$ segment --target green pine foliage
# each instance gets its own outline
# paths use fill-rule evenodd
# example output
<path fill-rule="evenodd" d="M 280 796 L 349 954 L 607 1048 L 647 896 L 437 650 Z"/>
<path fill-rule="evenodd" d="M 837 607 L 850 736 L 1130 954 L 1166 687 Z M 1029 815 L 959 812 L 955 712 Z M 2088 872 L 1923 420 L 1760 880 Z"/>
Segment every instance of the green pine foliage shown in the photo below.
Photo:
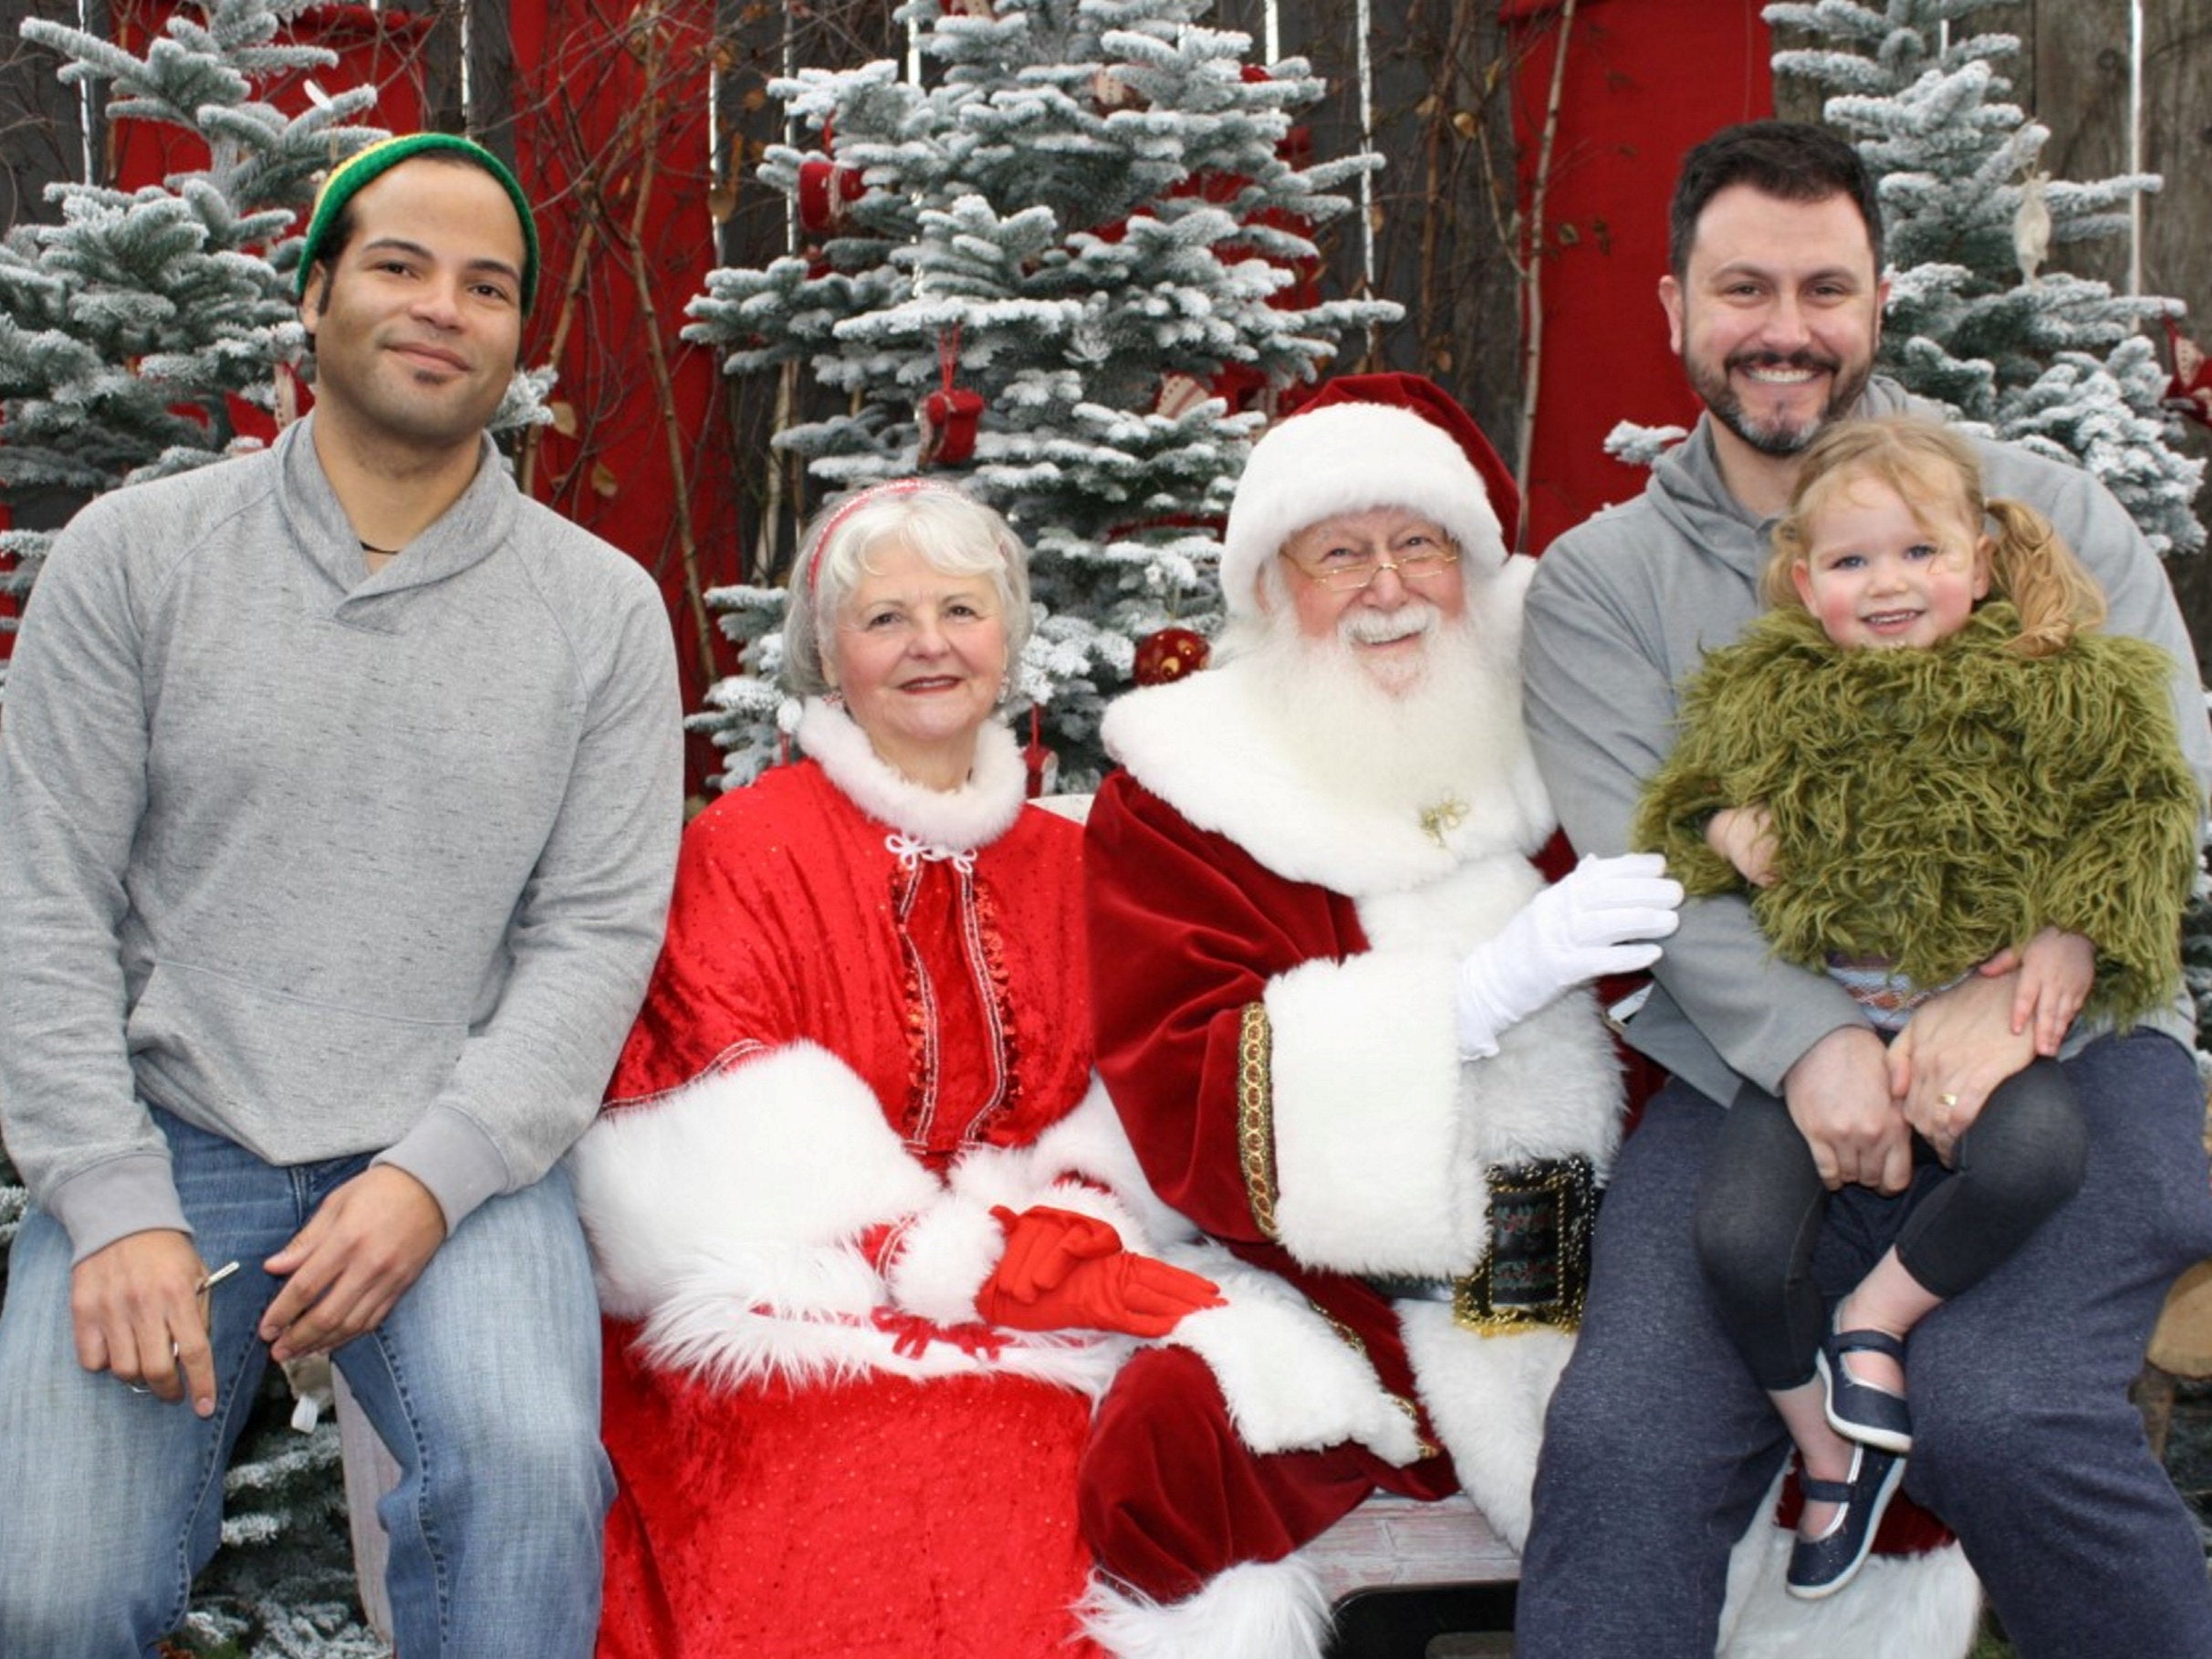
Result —
<path fill-rule="evenodd" d="M 0 1149 L 0 1302 L 5 1299 L 5 1254 L 10 1249 L 27 1207 L 28 1196 L 19 1175 L 6 1156 L 4 1149 Z"/>
<path fill-rule="evenodd" d="M 918 410 L 946 381 L 983 400 L 974 456 L 943 470 L 1006 514 L 1031 548 L 1039 624 L 1018 676 L 1017 697 L 1041 704 L 1065 785 L 1079 788 L 1102 764 L 1095 732 L 1104 704 L 1129 683 L 1137 642 L 1162 626 L 1213 627 L 1216 530 L 1268 398 L 1319 374 L 1346 335 L 1397 318 L 1385 302 L 1284 297 L 1316 255 L 1312 234 L 1351 206 L 1336 191 L 1372 162 L 1361 157 L 1303 166 L 1282 153 L 1295 115 L 1324 90 L 1298 59 L 1256 70 L 1247 37 L 1203 26 L 1204 0 L 999 0 L 987 18 L 913 0 L 899 14 L 919 32 L 925 78 L 916 86 L 887 61 L 844 72 L 811 68 L 773 86 L 811 142 L 769 150 L 761 178 L 796 198 L 809 178 L 853 193 L 838 220 L 800 254 L 711 275 L 685 336 L 720 349 L 733 375 L 798 368 L 844 396 L 849 412 L 789 427 L 777 442 L 803 459 L 824 493 L 913 473 L 923 465 Z M 747 672 L 714 688 L 704 723 L 726 750 L 725 782 L 743 782 L 775 756 L 781 598 L 770 590 L 736 588 L 714 595 L 730 635 L 746 646 Z M 1249 410 L 1216 395 L 1236 379 L 1264 392 Z"/>

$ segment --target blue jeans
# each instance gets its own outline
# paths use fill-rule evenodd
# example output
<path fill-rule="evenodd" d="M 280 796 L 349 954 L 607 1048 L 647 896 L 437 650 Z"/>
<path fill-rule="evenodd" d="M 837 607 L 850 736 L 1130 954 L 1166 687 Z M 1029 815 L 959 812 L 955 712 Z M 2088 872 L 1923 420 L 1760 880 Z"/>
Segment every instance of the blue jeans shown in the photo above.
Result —
<path fill-rule="evenodd" d="M 2070 1659 L 2098 1653 L 2212 1659 L 2212 1589 L 2195 1522 L 2151 1452 L 2127 1393 L 2171 1279 L 2187 1264 L 2212 1255 L 2212 1198 L 2202 1144 L 2204 1099 L 2188 1054 L 2162 1035 L 2096 1041 L 2063 1066 L 2090 1129 L 2084 1184 L 2011 1257 L 1915 1328 L 1907 1359 L 1915 1438 L 1905 1488 L 1954 1527 L 2022 1659 Z M 1724 1111 L 1677 1082 L 1657 1095 L 1624 1146 L 1597 1224 L 1591 1291 L 1581 1338 L 1549 1409 L 1517 1617 L 1517 1652 L 1526 1659 L 1711 1659 L 1730 1547 L 1748 1523 L 1788 1446 L 1782 1426 L 1727 1335 L 1692 1245 L 1693 1201 Z M 1835 1194 L 1812 1268 L 1828 1299 L 1854 1285 L 1892 1242 L 1931 1177 L 1926 1174 L 1895 1199 L 1853 1185 Z"/>
<path fill-rule="evenodd" d="M 402 1467 L 402 1480 L 379 1507 L 391 1542 L 388 1581 L 398 1651 L 409 1659 L 585 1659 L 593 1650 L 600 1605 L 600 1527 L 613 1484 L 599 1439 L 599 1326 L 589 1261 L 565 1174 L 558 1168 L 535 1186 L 485 1203 L 460 1225 L 381 1327 L 339 1349 L 334 1359 Z M 240 1147 L 155 1111 L 170 1144 L 178 1190 L 203 1260 L 243 1267 L 212 1293 L 218 1409 L 208 1421 L 78 1366 L 69 1312 L 70 1247 L 57 1223 L 33 1211 L 17 1235 L 0 1331 L 0 1654 L 139 1659 L 183 1619 L 191 1581 L 219 1543 L 223 1476 L 268 1359 L 254 1328 L 281 1283 L 258 1270 L 336 1187 L 366 1167 L 366 1156 L 293 1167 L 268 1166 Z"/>

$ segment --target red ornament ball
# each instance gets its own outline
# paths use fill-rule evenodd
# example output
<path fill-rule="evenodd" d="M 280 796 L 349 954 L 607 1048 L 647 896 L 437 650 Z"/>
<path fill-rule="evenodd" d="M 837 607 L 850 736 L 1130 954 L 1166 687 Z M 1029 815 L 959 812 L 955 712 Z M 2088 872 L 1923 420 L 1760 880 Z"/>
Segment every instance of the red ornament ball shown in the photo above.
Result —
<path fill-rule="evenodd" d="M 1139 642 L 1134 660 L 1134 682 L 1141 686 L 1163 684 L 1187 677 L 1205 666 L 1211 651 L 1205 639 L 1189 629 L 1172 627 L 1156 631 Z"/>

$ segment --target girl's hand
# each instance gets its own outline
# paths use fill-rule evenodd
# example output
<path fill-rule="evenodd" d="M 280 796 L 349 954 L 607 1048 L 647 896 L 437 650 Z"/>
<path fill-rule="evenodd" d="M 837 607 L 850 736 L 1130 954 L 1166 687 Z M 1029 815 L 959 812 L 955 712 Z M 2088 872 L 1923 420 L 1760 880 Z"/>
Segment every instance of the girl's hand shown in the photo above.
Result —
<path fill-rule="evenodd" d="M 2045 927 L 2018 953 L 2020 971 L 2011 1012 L 2011 1028 L 2016 1036 L 2032 1028 L 2037 1055 L 2055 1058 L 2069 1028 L 2082 1007 L 2094 982 L 2095 947 L 2084 935 Z"/>
<path fill-rule="evenodd" d="M 1706 844 L 1714 852 L 1732 865 L 1748 884 L 1764 888 L 1774 882 L 1776 850 L 1770 816 L 1762 804 L 1753 803 L 1744 807 L 1722 809 L 1708 820 L 1706 830 Z"/>

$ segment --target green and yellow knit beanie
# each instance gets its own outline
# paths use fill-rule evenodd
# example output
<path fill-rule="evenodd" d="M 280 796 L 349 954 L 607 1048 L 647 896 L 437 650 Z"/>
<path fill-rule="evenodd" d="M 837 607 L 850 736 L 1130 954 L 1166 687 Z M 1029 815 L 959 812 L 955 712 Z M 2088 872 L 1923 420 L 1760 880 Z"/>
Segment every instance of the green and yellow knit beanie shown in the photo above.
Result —
<path fill-rule="evenodd" d="M 514 175 L 489 150 L 461 135 L 441 132 L 420 132 L 384 139 L 353 154 L 328 175 L 316 199 L 306 231 L 297 270 L 296 294 L 304 299 L 311 268 L 323 255 L 333 227 L 348 203 L 362 188 L 402 162 L 426 152 L 443 151 L 464 155 L 501 184 L 516 209 L 522 228 L 525 250 L 520 295 L 521 308 L 527 313 L 534 301 L 539 269 L 539 245 L 531 206 Z"/>

